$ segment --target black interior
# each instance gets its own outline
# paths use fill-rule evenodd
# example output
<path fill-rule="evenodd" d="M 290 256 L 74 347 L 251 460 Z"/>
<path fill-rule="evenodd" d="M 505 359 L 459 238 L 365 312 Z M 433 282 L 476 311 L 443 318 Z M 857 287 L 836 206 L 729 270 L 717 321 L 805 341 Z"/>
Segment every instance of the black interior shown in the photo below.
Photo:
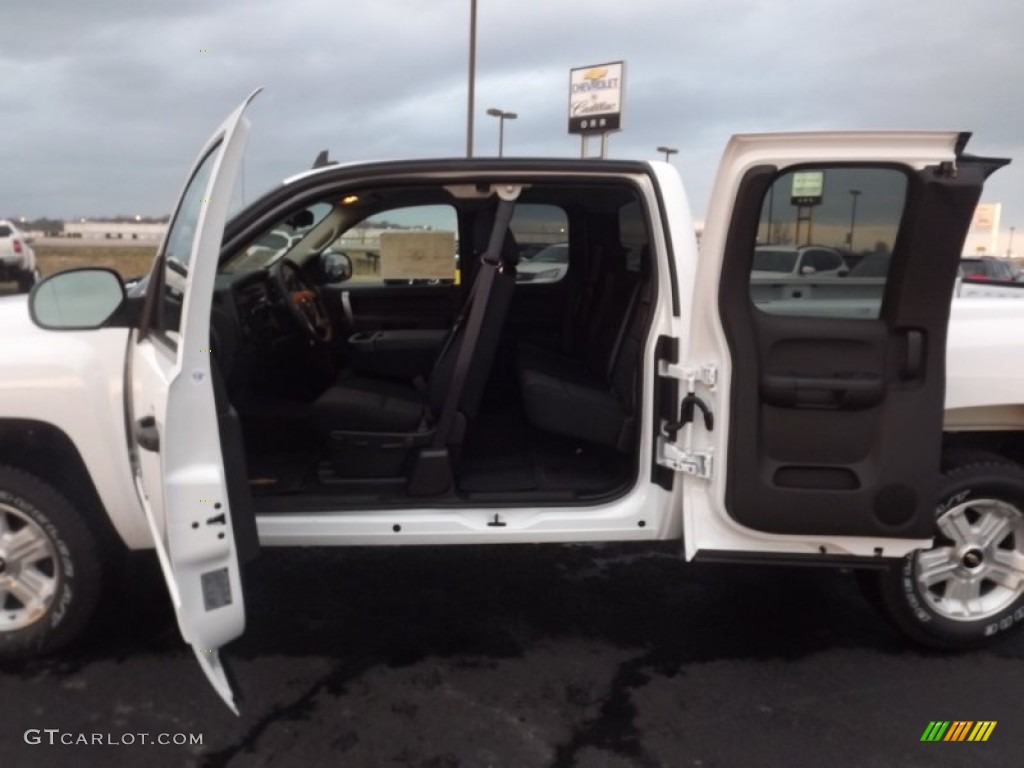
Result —
<path fill-rule="evenodd" d="M 642 353 L 654 299 L 646 220 L 634 189 L 621 181 L 529 184 L 516 203 L 540 203 L 562 207 L 568 222 L 569 267 L 562 279 L 544 284 L 516 281 L 516 261 L 526 249 L 512 234 L 500 237 L 491 275 L 483 261 L 493 229 L 497 199 L 444 197 L 459 213 L 460 284 L 325 284 L 317 273 L 316 253 L 299 254 L 302 288 L 314 287 L 333 326 L 329 342 L 303 333 L 268 269 L 222 270 L 216 285 L 210 342 L 224 377 L 225 392 L 241 426 L 249 483 L 257 510 L 281 512 L 378 506 L 529 503 L 569 504 L 615 496 L 627 491 L 639 471 L 635 463 Z M 434 203 L 444 195 L 435 187 L 359 190 L 368 215 L 398 206 Z M 471 353 L 461 349 L 476 306 L 479 327 Z M 257 232 L 273 231 L 277 220 L 268 218 Z M 344 192 L 333 190 L 320 199 L 335 200 Z M 460 393 L 446 413 L 453 388 Z"/>

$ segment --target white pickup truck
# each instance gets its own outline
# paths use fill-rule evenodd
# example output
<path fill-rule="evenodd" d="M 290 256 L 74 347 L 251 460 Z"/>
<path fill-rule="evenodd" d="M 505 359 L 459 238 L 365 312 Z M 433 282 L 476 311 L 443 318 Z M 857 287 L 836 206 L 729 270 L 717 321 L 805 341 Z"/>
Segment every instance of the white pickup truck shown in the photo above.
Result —
<path fill-rule="evenodd" d="M 16 281 L 19 292 L 27 293 L 38 280 L 39 276 L 35 253 L 31 247 L 30 242 L 11 221 L 0 219 L 0 281 Z"/>
<path fill-rule="evenodd" d="M 462 159 L 323 165 L 290 178 L 228 220 L 228 204 L 249 127 L 240 106 L 201 150 L 149 276 L 129 288 L 109 269 L 78 269 L 49 277 L 24 296 L 0 300 L 0 654 L 13 657 L 54 651 L 82 632 L 102 589 L 103 569 L 124 549 L 156 549 L 184 637 L 219 695 L 236 706 L 218 651 L 245 630 L 242 566 L 262 546 L 353 546 L 679 540 L 685 559 L 863 568 L 865 586 L 900 627 L 916 640 L 947 648 L 978 645 L 1024 623 L 1024 304 L 993 300 L 951 300 L 962 242 L 986 177 L 1005 162 L 965 155 L 966 136 L 955 132 L 866 132 L 735 136 L 726 148 L 707 215 L 700 257 L 684 187 L 668 164 L 581 159 Z M 800 227 L 813 212 L 814 242 L 844 242 L 850 189 L 860 190 L 858 229 L 889 248 L 893 264 L 872 291 L 848 298 L 764 299 L 751 275 L 754 249 L 774 227 Z M 556 281 L 516 281 L 520 253 L 567 242 L 568 265 Z M 795 173 L 823 173 L 823 194 L 814 201 L 791 197 Z M 270 232 L 286 232 L 280 249 L 266 247 Z"/>

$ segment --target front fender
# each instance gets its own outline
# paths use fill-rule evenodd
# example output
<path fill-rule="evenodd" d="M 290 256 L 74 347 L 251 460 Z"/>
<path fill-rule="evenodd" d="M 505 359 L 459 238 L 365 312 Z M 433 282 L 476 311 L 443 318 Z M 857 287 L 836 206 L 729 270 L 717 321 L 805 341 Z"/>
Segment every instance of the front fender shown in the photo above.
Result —
<path fill-rule="evenodd" d="M 47 424 L 67 435 L 79 453 L 113 526 L 127 547 L 134 549 L 152 547 L 152 540 L 136 491 L 130 467 L 123 398 L 124 357 L 129 333 L 126 329 L 103 329 L 95 331 L 48 331 L 37 328 L 30 321 L 24 296 L 0 300 L 0 419 L 32 420 Z"/>

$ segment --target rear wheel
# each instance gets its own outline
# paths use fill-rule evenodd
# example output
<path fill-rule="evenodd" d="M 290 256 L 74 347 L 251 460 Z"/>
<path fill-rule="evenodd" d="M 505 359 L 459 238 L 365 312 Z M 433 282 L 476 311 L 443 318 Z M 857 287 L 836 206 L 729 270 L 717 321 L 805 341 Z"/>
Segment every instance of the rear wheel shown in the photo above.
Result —
<path fill-rule="evenodd" d="M 919 642 L 941 649 L 955 649 L 979 646 L 1004 635 L 1010 629 L 1024 625 L 1024 469 L 1006 460 L 988 460 L 956 466 L 945 471 L 937 511 L 936 538 L 933 547 L 912 553 L 896 567 L 879 573 L 877 595 L 884 610 L 899 627 Z"/>
<path fill-rule="evenodd" d="M 28 293 L 32 288 L 40 279 L 40 274 L 37 269 L 34 269 L 30 272 L 26 272 L 19 275 L 17 279 L 18 289 L 20 293 Z"/>
<path fill-rule="evenodd" d="M 79 512 L 59 493 L 37 478 L 19 470 L 0 466 L 0 658 L 20 658 L 48 653 L 63 647 L 79 636 L 92 615 L 100 593 L 101 567 L 95 539 Z"/>

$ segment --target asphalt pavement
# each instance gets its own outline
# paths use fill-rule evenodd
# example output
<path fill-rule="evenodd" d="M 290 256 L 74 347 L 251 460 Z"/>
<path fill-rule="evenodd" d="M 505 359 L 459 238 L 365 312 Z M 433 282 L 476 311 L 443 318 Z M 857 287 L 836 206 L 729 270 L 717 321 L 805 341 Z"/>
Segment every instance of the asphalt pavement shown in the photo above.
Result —
<path fill-rule="evenodd" d="M 27 766 L 412 766 L 419 768 L 681 766 L 1018 766 L 1024 745 L 1024 633 L 991 649 L 963 654 L 934 654 L 909 645 L 863 600 L 851 574 L 832 570 L 684 564 L 675 548 L 525 546 L 354 550 L 267 550 L 247 571 L 248 632 L 224 651 L 240 697 L 241 717 L 232 715 L 213 693 L 180 637 L 156 571 L 145 557 L 117 585 L 84 645 L 55 659 L 0 665 L 0 766 Z M 992 720 L 998 723 L 986 743 L 921 742 L 924 731 L 933 720 Z"/>

